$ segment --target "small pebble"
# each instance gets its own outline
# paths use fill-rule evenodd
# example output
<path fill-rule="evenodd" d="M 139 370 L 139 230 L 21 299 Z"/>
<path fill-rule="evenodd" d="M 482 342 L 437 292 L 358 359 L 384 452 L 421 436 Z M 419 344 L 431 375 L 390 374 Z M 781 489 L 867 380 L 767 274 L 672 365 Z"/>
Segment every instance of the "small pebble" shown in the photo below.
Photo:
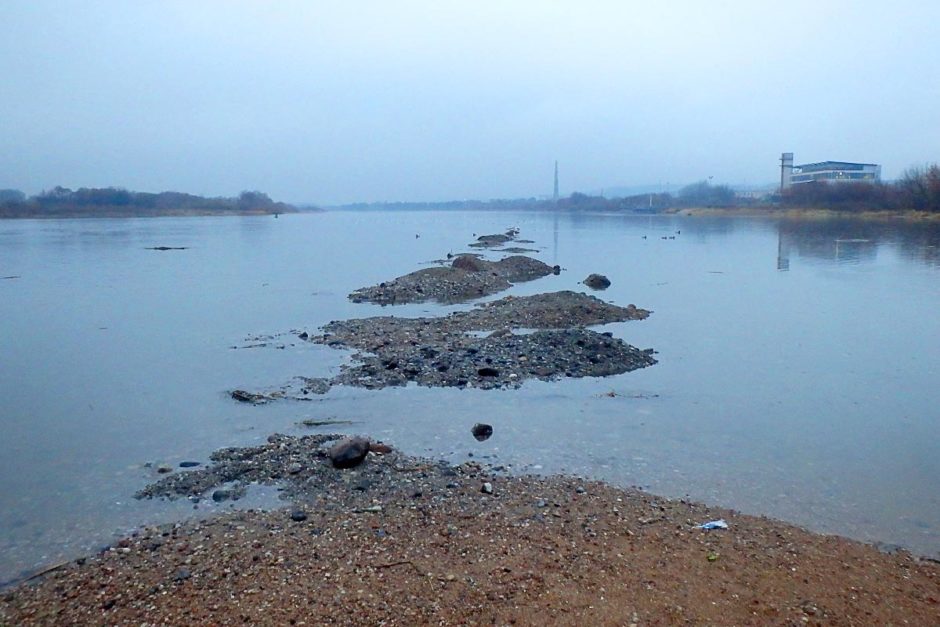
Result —
<path fill-rule="evenodd" d="M 492 483 L 488 482 L 484 482 L 481 488 L 481 492 L 482 492 L 486 494 L 493 494 L 494 490 Z"/>
<path fill-rule="evenodd" d="M 290 515 L 290 519 L 296 522 L 301 522 L 307 520 L 307 515 L 304 511 L 300 510 L 293 510 Z"/>
<path fill-rule="evenodd" d="M 174 576 L 174 581 L 181 582 L 188 579 L 192 577 L 191 572 L 185 568 L 180 568 Z"/>

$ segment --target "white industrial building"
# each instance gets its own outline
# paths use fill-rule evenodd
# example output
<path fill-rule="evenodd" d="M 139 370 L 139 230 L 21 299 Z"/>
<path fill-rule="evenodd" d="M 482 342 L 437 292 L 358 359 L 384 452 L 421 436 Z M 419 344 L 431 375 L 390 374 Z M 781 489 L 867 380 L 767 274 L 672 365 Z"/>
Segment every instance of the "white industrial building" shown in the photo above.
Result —
<path fill-rule="evenodd" d="M 834 161 L 827 161 L 798 165 L 793 165 L 793 153 L 783 153 L 781 157 L 781 189 L 785 189 L 793 185 L 815 182 L 840 183 L 865 182 L 870 183 L 881 182 L 881 166 L 877 164 Z"/>

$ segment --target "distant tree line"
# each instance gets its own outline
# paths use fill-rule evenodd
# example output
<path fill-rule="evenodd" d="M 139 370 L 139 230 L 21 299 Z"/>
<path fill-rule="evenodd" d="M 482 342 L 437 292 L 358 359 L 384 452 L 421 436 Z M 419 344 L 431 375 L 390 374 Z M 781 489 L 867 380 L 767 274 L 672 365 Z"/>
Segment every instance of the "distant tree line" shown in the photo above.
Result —
<path fill-rule="evenodd" d="M 494 210 L 508 208 L 529 208 L 540 205 L 543 201 L 532 198 L 475 200 L 427 201 L 387 201 L 351 203 L 332 207 L 333 209 L 348 210 L 489 210 Z"/>
<path fill-rule="evenodd" d="M 9 203 L 21 203 L 26 200 L 26 196 L 22 191 L 14 189 L 0 189 L 0 204 Z"/>
<path fill-rule="evenodd" d="M 874 183 L 860 182 L 831 184 L 823 181 L 794 185 L 782 194 L 781 201 L 785 206 L 828 209 L 846 211 L 869 210 L 914 210 L 932 212 L 940 212 L 940 166 L 933 164 L 927 166 L 908 169 L 898 180 L 888 183 Z"/>
<path fill-rule="evenodd" d="M 239 196 L 232 198 L 219 197 L 211 198 L 178 192 L 165 192 L 157 193 L 135 192 L 120 188 L 82 188 L 75 190 L 58 186 L 29 198 L 19 190 L 0 190 L 0 218 L 31 217 L 149 216 L 166 215 L 200 215 L 256 213 L 263 214 L 290 212 L 295 210 L 292 206 L 272 200 L 267 194 L 257 191 L 243 191 Z"/>
<path fill-rule="evenodd" d="M 713 185 L 706 181 L 700 181 L 681 188 L 676 195 L 667 192 L 642 194 L 623 197 L 609 198 L 601 196 L 594 196 L 576 192 L 565 198 L 561 198 L 557 202 L 545 201 L 547 205 L 570 210 L 650 212 L 651 213 L 673 208 L 702 207 L 729 207 L 753 204 L 751 200 L 737 197 L 733 189 L 724 185 Z"/>
<path fill-rule="evenodd" d="M 656 212 L 678 207 L 725 207 L 753 203 L 749 200 L 738 198 L 730 187 L 722 185 L 712 185 L 705 180 L 682 188 L 677 195 L 666 193 L 653 193 L 611 198 L 577 192 L 557 200 L 533 198 L 447 201 L 443 202 L 380 202 L 347 204 L 335 208 L 349 210 L 500 210 L 506 209 L 590 211 L 613 212 L 621 211 L 636 212 Z"/>

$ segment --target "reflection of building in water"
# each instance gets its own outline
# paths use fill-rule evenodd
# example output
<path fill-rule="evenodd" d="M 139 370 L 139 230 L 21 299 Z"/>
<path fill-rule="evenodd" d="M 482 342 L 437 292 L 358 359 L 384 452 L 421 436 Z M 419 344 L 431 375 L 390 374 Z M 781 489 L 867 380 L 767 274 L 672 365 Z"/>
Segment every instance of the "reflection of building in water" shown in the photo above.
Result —
<path fill-rule="evenodd" d="M 833 261 L 839 263 L 857 263 L 874 260 L 877 256 L 879 237 L 877 226 L 863 221 L 781 221 L 778 225 L 778 247 L 777 264 L 778 270 L 789 270 L 791 257 L 795 254 L 799 257 Z"/>
<path fill-rule="evenodd" d="M 792 243 L 800 257 L 828 260 L 840 263 L 859 263 L 863 261 L 873 261 L 877 255 L 877 242 L 867 239 L 858 238 L 844 239 L 824 234 L 820 234 L 816 237 L 803 235 L 797 239 L 793 239 Z"/>
<path fill-rule="evenodd" d="M 892 249 L 905 258 L 940 268 L 940 225 L 930 222 L 894 223 L 890 224 L 864 220 L 781 220 L 777 225 L 778 241 L 777 268 L 783 271 L 790 269 L 791 258 L 822 260 L 841 264 L 864 263 L 871 262 L 878 258 L 880 248 L 885 247 Z"/>
<path fill-rule="evenodd" d="M 559 211 L 556 209 L 554 212 L 553 237 L 553 260 L 556 265 L 558 262 L 558 250 L 559 228 Z"/>
<path fill-rule="evenodd" d="M 873 260 L 877 255 L 877 243 L 867 239 L 835 239 L 835 246 L 834 259 L 838 262 L 851 262 L 855 263 L 865 260 Z"/>
<path fill-rule="evenodd" d="M 790 267 L 790 240 L 788 234 L 784 233 L 778 224 L 778 241 L 777 264 L 777 271 L 788 271 Z"/>

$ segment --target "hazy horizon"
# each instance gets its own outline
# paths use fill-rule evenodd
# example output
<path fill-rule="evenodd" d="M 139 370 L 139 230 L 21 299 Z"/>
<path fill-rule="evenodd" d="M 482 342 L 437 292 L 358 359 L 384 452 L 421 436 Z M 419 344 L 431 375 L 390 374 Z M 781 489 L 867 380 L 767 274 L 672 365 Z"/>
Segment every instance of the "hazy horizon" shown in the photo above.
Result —
<path fill-rule="evenodd" d="M 690 1 L 635 7 L 618 2 L 500 3 L 359 2 L 341 6 L 309 2 L 65 2 L 11 0 L 0 5 L 0 70 L 5 88 L 0 93 L 0 188 L 17 188 L 31 194 L 53 187 L 121 187 L 142 191 L 176 190 L 212 196 L 232 196 L 245 189 L 261 189 L 280 201 L 327 204 L 527 197 L 551 194 L 553 161 L 560 161 L 562 193 L 668 184 L 672 187 L 712 177 L 714 182 L 755 185 L 774 183 L 781 151 L 794 151 L 797 164 L 828 159 L 880 163 L 887 180 L 909 167 L 937 161 L 940 132 L 935 110 L 940 98 L 939 4 L 922 0 L 895 6 L 873 1 L 812 3 L 801 0 L 772 7 L 750 2 L 726 2 L 717 7 Z"/>

